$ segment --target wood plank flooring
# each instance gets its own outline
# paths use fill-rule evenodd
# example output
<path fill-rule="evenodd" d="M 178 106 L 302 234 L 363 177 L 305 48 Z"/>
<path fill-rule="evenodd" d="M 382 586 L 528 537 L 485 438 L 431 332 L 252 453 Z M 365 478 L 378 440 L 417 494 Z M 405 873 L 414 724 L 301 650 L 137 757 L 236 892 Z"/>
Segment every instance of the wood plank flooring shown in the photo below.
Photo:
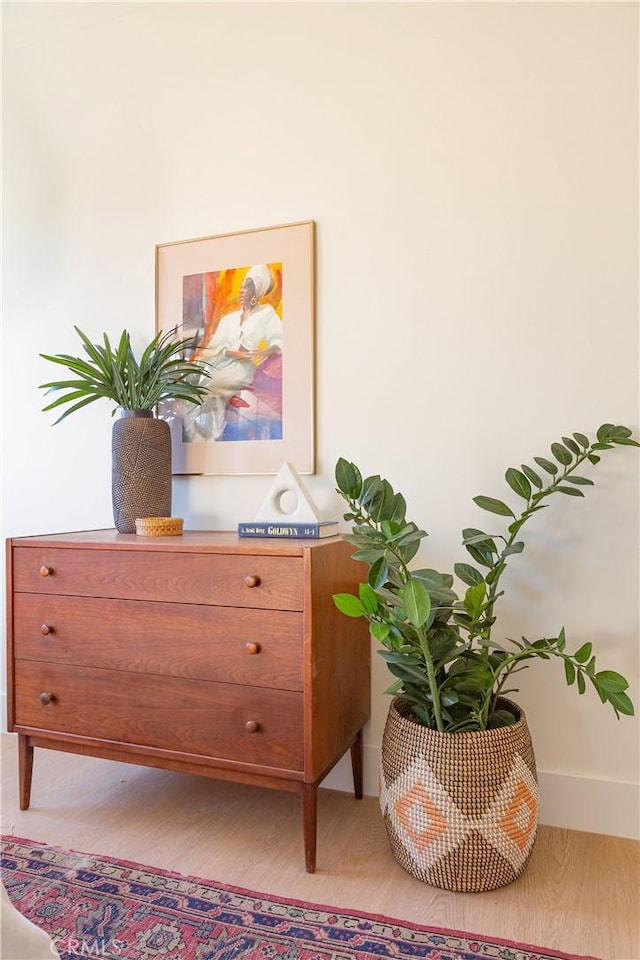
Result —
<path fill-rule="evenodd" d="M 640 883 L 639 842 L 541 826 L 532 858 L 521 879 L 501 890 L 480 894 L 452 894 L 419 882 L 397 865 L 390 852 L 375 797 L 356 802 L 350 794 L 320 789 L 318 815 L 318 873 L 305 874 L 298 795 L 278 792 L 124 764 L 36 749 L 31 809 L 18 810 L 16 770 L 17 737 L 2 734 L 2 832 L 81 851 L 109 855 L 287 897 L 498 937 L 608 960 L 640 960 Z"/>

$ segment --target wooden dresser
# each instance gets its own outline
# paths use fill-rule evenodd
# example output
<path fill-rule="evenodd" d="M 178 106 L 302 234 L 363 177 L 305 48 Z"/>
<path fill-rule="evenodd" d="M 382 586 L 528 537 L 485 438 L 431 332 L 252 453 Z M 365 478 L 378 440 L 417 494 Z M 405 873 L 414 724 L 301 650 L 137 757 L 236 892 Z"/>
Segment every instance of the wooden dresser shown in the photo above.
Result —
<path fill-rule="evenodd" d="M 369 641 L 366 622 L 346 618 L 335 609 L 332 593 L 356 590 L 366 568 L 351 559 L 352 547 L 340 537 L 317 540 L 239 539 L 235 534 L 192 531 L 177 537 L 142 538 L 107 529 L 8 540 L 8 729 L 18 733 L 20 807 L 29 808 L 34 748 L 42 747 L 294 791 L 301 793 L 306 869 L 315 871 L 317 787 L 344 752 L 351 750 L 355 796 L 362 797 L 362 729 L 370 714 Z"/>

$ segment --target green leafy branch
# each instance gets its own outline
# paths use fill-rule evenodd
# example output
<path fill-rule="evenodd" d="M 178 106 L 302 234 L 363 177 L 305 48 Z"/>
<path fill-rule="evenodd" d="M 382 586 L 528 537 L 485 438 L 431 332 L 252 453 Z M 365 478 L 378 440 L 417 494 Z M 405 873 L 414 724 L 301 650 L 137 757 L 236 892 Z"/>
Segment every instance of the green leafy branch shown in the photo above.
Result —
<path fill-rule="evenodd" d="M 501 707 L 499 698 L 512 691 L 504 688 L 511 675 L 528 666 L 527 660 L 562 658 L 567 682 L 583 694 L 589 680 L 603 703 L 609 703 L 617 715 L 634 715 L 626 678 L 613 671 L 597 671 L 590 643 L 585 644 L 574 654 L 567 653 L 564 627 L 556 639 L 510 641 L 510 650 L 492 639 L 496 602 L 504 593 L 499 587 L 510 557 L 524 552 L 524 543 L 519 537 L 523 525 L 546 505 L 543 501 L 555 493 L 581 498 L 593 481 L 577 472 L 583 465 L 599 463 L 601 453 L 618 445 L 640 446 L 627 427 L 603 424 L 593 442 L 580 432 L 551 445 L 552 458 L 533 457 L 537 469 L 525 464 L 506 470 L 505 478 L 509 488 L 526 502 L 519 514 L 501 500 L 483 495 L 473 499 L 480 508 L 510 520 L 506 534 L 490 534 L 472 527 L 463 530 L 463 543 L 475 564 L 459 563 L 454 566 L 455 574 L 467 587 L 461 600 L 453 590 L 453 577 L 434 570 L 411 570 L 409 566 L 427 532 L 406 519 L 406 501 L 380 475 L 363 479 L 357 466 L 341 457 L 336 466 L 337 491 L 350 508 L 343 516 L 354 525 L 348 539 L 358 548 L 353 556 L 369 565 L 367 582 L 360 585 L 359 595 L 340 594 L 333 597 L 339 609 L 348 616 L 367 618 L 372 636 L 384 648 L 379 651 L 395 680 L 387 692 L 400 695 L 411 703 L 414 714 L 424 725 L 447 731 L 482 729 L 513 723 L 514 717 Z"/>
<path fill-rule="evenodd" d="M 597 432 L 597 440 L 591 444 L 583 433 L 576 433 L 550 445 L 554 461 L 544 457 L 533 457 L 535 464 L 553 479 L 547 482 L 530 466 L 522 464 L 520 469 L 508 468 L 504 478 L 511 489 L 526 501 L 526 508 L 517 516 L 511 508 L 501 500 L 485 496 L 474 496 L 473 501 L 485 511 L 513 519 L 508 528 L 508 536 L 488 534 L 475 528 L 468 528 L 463 531 L 463 545 L 478 564 L 489 569 L 485 574 L 470 564 L 456 564 L 453 571 L 468 587 L 461 609 L 456 616 L 456 621 L 467 630 L 474 639 L 486 640 L 495 621 L 493 610 L 495 602 L 501 594 L 498 588 L 509 557 L 523 552 L 525 544 L 517 538 L 522 527 L 534 514 L 549 505 L 541 502 L 555 493 L 576 497 L 585 497 L 582 487 L 594 485 L 591 479 L 575 473 L 586 461 L 596 465 L 600 460 L 599 451 L 612 449 L 616 444 L 640 446 L 631 436 L 631 431 L 627 427 L 603 424 Z M 495 543 L 500 539 L 505 545 L 500 551 Z"/>
<path fill-rule="evenodd" d="M 455 656 L 460 639 L 458 631 L 446 625 L 457 597 L 451 589 L 453 578 L 431 570 L 411 571 L 408 565 L 418 551 L 420 541 L 428 534 L 406 519 L 406 503 L 404 497 L 394 491 L 389 482 L 376 476 L 363 479 L 356 465 L 341 458 L 336 467 L 336 479 L 339 491 L 347 502 L 350 511 L 344 517 L 354 523 L 352 534 L 347 538 L 358 547 L 353 557 L 370 565 L 367 583 L 360 585 L 359 596 L 338 593 L 334 598 L 337 607 L 348 616 L 367 618 L 373 636 L 385 649 L 379 652 L 398 681 L 391 690 L 401 688 L 422 722 L 439 730 L 445 730 L 444 704 L 439 693 L 439 675 L 446 660 Z"/>
<path fill-rule="evenodd" d="M 503 647 L 499 647 L 504 653 L 499 666 L 495 672 L 495 696 L 502 696 L 515 690 L 506 691 L 503 686 L 511 674 L 522 668 L 521 664 L 526 660 L 537 658 L 546 659 L 553 657 L 562 659 L 564 663 L 565 675 L 568 685 L 577 684 L 579 694 L 585 694 L 587 680 L 593 685 L 602 703 L 609 703 L 613 708 L 617 716 L 634 714 L 633 702 L 625 691 L 629 688 L 628 681 L 620 674 L 611 670 L 596 671 L 596 658 L 592 652 L 593 646 L 591 642 L 586 642 L 573 654 L 567 653 L 565 631 L 562 627 L 557 638 L 542 638 L 532 643 L 523 637 L 521 641 L 509 640 L 508 642 L 518 650 L 514 653 L 508 653 Z M 500 646 L 491 640 L 492 646 Z"/>

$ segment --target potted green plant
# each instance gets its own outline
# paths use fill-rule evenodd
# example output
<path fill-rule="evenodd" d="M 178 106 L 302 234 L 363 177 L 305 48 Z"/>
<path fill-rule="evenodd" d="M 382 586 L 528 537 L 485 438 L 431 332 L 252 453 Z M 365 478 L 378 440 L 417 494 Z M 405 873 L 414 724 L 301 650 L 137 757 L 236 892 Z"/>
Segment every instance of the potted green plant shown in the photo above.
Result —
<path fill-rule="evenodd" d="M 62 354 L 55 355 L 39 354 L 45 359 L 68 369 L 73 378 L 53 381 L 40 385 L 48 392 L 64 392 L 43 408 L 44 412 L 71 404 L 54 423 L 59 423 L 72 413 L 97 400 L 106 399 L 113 402 L 112 417 L 119 408 L 122 417 L 114 423 L 112 438 L 112 497 L 115 527 L 122 533 L 134 533 L 136 518 L 145 516 L 166 517 L 171 516 L 171 435 L 168 423 L 155 417 L 154 412 L 159 404 L 178 400 L 199 405 L 206 395 L 207 370 L 202 363 L 188 359 L 186 355 L 193 346 L 192 338 L 177 339 L 173 333 L 157 333 L 144 349 L 138 361 L 133 351 L 129 331 L 123 330 L 116 347 L 112 347 L 107 333 L 103 334 L 102 343 L 94 343 L 76 326 L 75 331 L 81 339 L 86 358 Z"/>
<path fill-rule="evenodd" d="M 357 548 L 354 557 L 368 565 L 368 579 L 359 587 L 359 595 L 339 594 L 333 598 L 338 608 L 349 617 L 365 617 L 394 681 L 387 692 L 393 695 L 382 744 L 381 775 L 381 804 L 394 856 L 418 878 L 450 890 L 474 891 L 493 889 L 515 879 L 523 870 L 532 849 L 537 827 L 537 779 L 534 754 L 524 712 L 507 697 L 512 676 L 534 659 L 562 661 L 567 682 L 583 694 L 588 684 L 619 715 L 634 715 L 626 678 L 611 670 L 598 670 L 590 641 L 571 654 L 562 628 L 554 638 L 496 640 L 493 634 L 503 575 L 511 558 L 523 552 L 522 527 L 556 494 L 581 498 L 593 481 L 582 473 L 585 466 L 598 464 L 602 453 L 619 445 L 640 446 L 627 427 L 603 424 L 593 442 L 580 432 L 551 445 L 552 458 L 534 457 L 535 467 L 508 468 L 505 476 L 509 489 L 525 503 L 513 508 L 499 498 L 475 496 L 476 505 L 501 519 L 507 530 L 495 533 L 472 528 L 463 530 L 463 544 L 474 563 L 456 563 L 453 575 L 409 567 L 427 533 L 406 518 L 406 499 L 378 475 L 364 479 L 356 465 L 341 457 L 336 466 L 337 491 L 349 506 L 344 518 L 353 524 L 349 539 Z M 462 597 L 454 591 L 454 576 L 465 585 Z"/>

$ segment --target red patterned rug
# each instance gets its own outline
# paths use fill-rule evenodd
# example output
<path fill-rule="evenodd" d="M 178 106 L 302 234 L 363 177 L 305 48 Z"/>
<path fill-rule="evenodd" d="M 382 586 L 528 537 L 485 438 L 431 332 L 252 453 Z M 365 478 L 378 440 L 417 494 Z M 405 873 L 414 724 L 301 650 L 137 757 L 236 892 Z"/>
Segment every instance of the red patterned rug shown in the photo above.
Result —
<path fill-rule="evenodd" d="M 385 917 L 290 900 L 112 858 L 68 851 L 16 837 L 2 837 L 2 880 L 18 910 L 52 937 L 63 960 L 84 960 L 87 956 L 119 960 L 375 960 L 415 958 L 422 960 L 577 960 L 564 953 L 456 931 L 426 927 Z"/>

